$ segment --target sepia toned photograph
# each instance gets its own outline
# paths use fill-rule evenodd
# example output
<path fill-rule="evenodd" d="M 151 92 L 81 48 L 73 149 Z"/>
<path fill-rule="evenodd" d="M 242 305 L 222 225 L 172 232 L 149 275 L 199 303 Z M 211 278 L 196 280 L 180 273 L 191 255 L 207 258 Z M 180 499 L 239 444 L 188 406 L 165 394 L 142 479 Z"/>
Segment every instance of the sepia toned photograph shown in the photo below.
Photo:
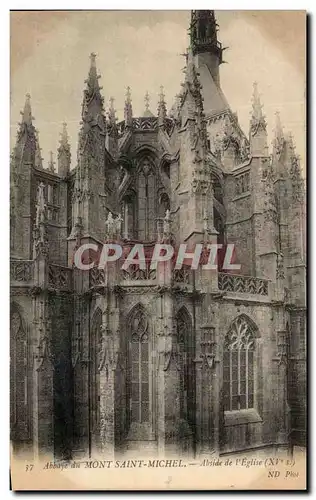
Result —
<path fill-rule="evenodd" d="M 306 490 L 307 389 L 306 378 L 306 11 L 216 11 L 212 10 L 10 11 L 10 443 L 12 490 Z"/>

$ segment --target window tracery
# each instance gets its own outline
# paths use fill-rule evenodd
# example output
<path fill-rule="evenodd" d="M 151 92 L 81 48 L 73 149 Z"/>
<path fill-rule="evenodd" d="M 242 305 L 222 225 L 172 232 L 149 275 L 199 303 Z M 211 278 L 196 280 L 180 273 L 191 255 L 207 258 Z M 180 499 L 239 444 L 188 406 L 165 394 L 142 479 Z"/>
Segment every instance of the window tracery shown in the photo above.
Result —
<path fill-rule="evenodd" d="M 131 392 L 130 397 L 131 405 L 131 421 L 138 423 L 149 423 L 149 346 L 148 320 L 143 310 L 137 307 L 130 320 L 130 356 L 131 378 Z"/>
<path fill-rule="evenodd" d="M 247 319 L 240 315 L 232 324 L 226 336 L 224 344 L 223 369 L 224 410 L 229 411 L 246 409 L 254 407 L 254 391 L 255 355 L 255 335 L 253 327 Z"/>

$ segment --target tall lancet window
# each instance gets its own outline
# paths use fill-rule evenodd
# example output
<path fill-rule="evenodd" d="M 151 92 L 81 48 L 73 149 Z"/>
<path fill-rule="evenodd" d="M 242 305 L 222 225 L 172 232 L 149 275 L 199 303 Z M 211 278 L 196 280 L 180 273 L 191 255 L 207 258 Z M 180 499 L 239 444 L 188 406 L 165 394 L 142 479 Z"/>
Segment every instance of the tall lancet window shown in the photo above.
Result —
<path fill-rule="evenodd" d="M 11 328 L 10 351 L 10 372 L 11 378 L 10 382 L 11 396 L 11 427 L 13 434 L 13 438 L 21 440 L 28 438 L 29 407 L 28 403 L 29 399 L 28 380 L 28 347 L 27 336 L 20 313 L 13 307 L 11 314 Z"/>
<path fill-rule="evenodd" d="M 131 239 L 135 238 L 135 216 L 136 206 L 135 197 L 134 193 L 129 193 L 124 196 L 122 204 L 122 215 L 123 223 L 122 234 L 124 239 Z"/>
<path fill-rule="evenodd" d="M 223 369 L 223 384 L 224 406 L 224 411 L 242 410 L 254 407 L 254 384 L 255 362 L 255 334 L 254 329 L 249 320 L 245 316 L 240 316 L 232 324 L 226 336 L 224 346 Z"/>
<path fill-rule="evenodd" d="M 131 422 L 140 424 L 149 422 L 149 368 L 148 364 L 149 360 L 149 354 L 148 321 L 144 311 L 137 307 L 130 318 L 130 337 L 129 348 L 131 375 L 130 400 Z"/>
<path fill-rule="evenodd" d="M 138 177 L 138 239 L 143 240 L 153 240 L 155 237 L 155 220 L 156 216 L 155 211 L 155 178 L 153 166 L 149 159 L 146 158 L 141 161 Z"/>
<path fill-rule="evenodd" d="M 181 418 L 186 419 L 192 426 L 194 423 L 194 387 L 195 383 L 194 376 L 194 344 L 192 334 L 191 320 L 189 314 L 183 306 L 179 311 L 176 317 L 177 335 L 177 342 L 180 356 L 179 357 L 180 369 L 179 373 L 180 379 L 180 412 Z"/>

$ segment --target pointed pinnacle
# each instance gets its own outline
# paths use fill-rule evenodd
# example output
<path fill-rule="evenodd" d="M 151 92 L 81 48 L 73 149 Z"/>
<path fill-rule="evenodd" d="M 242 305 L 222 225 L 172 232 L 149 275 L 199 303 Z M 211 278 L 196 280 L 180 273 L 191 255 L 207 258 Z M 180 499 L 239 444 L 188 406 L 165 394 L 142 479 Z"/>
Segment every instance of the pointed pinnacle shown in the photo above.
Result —
<path fill-rule="evenodd" d="M 132 108 L 131 93 L 129 85 L 126 90 L 126 94 L 124 110 L 124 117 L 125 123 L 127 126 L 131 126 L 132 124 L 132 119 L 133 113 Z"/>
<path fill-rule="evenodd" d="M 289 147 L 293 154 L 294 152 L 295 154 L 295 149 L 294 138 L 292 133 L 290 130 L 290 132 L 286 134 L 286 142 L 287 142 Z"/>
<path fill-rule="evenodd" d="M 88 77 L 85 81 L 85 83 L 89 85 L 87 86 L 91 89 L 100 90 L 99 84 L 98 83 L 98 79 L 101 77 L 97 74 L 96 63 L 96 54 L 92 53 L 91 52 L 90 59 L 90 68 L 89 72 Z"/>
<path fill-rule="evenodd" d="M 31 97 L 29 93 L 26 94 L 26 99 L 23 112 L 21 112 L 22 117 L 22 123 L 24 123 L 28 125 L 31 125 L 32 123 L 32 116 L 30 100 Z"/>
<path fill-rule="evenodd" d="M 97 68 L 96 67 L 96 54 L 92 52 L 90 55 L 90 63 L 91 67 Z"/>
<path fill-rule="evenodd" d="M 258 120 L 262 118 L 263 117 L 262 108 L 263 107 L 261 103 L 260 98 L 258 91 L 258 83 L 254 81 L 253 86 L 252 106 L 252 116 Z"/>
<path fill-rule="evenodd" d="M 147 90 L 144 98 L 145 104 L 145 110 L 148 111 L 149 109 L 149 103 L 150 99 L 148 91 Z"/>
<path fill-rule="evenodd" d="M 110 97 L 109 102 L 110 104 L 108 114 L 110 123 L 114 125 L 116 122 L 116 115 L 115 117 L 116 110 L 114 108 L 114 98 L 112 97 Z"/>
<path fill-rule="evenodd" d="M 61 135 L 60 144 L 61 145 L 63 146 L 68 145 L 68 140 L 67 123 L 65 122 L 63 122 L 63 128 L 61 133 L 59 134 Z"/>
<path fill-rule="evenodd" d="M 126 90 L 126 103 L 129 103 L 130 105 L 131 101 L 131 88 L 128 86 Z"/>
<path fill-rule="evenodd" d="M 164 88 L 161 84 L 160 89 L 160 95 L 159 93 L 160 102 L 164 102 L 165 95 L 164 92 Z"/>
<path fill-rule="evenodd" d="M 160 87 L 159 101 L 158 104 L 158 113 L 159 125 L 163 125 L 167 114 L 166 107 L 164 89 L 162 85 Z"/>
<path fill-rule="evenodd" d="M 280 112 L 278 111 L 275 112 L 276 118 L 275 133 L 275 137 L 278 138 L 283 138 L 283 128 L 281 122 L 280 116 Z"/>
<path fill-rule="evenodd" d="M 55 168 L 54 167 L 55 163 L 53 159 L 53 152 L 51 151 L 49 152 L 50 158 L 48 164 L 48 168 L 51 172 L 55 172 Z"/>

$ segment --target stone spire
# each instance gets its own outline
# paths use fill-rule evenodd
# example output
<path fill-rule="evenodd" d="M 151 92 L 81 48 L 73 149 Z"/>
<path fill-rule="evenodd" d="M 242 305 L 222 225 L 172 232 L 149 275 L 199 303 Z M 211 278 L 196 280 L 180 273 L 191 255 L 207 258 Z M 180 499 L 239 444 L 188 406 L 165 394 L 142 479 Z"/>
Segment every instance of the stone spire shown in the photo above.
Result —
<path fill-rule="evenodd" d="M 194 120 L 195 124 L 193 137 L 194 137 L 192 145 L 194 149 L 196 162 L 198 162 L 206 158 L 206 153 L 208 148 L 207 143 L 207 133 L 206 122 L 203 107 L 203 100 L 201 92 L 202 87 L 199 80 L 198 75 L 194 61 L 193 55 L 191 50 L 188 51 L 188 60 L 185 75 L 185 81 L 183 85 L 184 90 L 183 95 L 183 103 L 188 100 L 186 114 L 189 119 Z"/>
<path fill-rule="evenodd" d="M 72 212 L 72 223 L 71 240 L 75 240 L 76 224 L 79 216 L 82 218 L 83 234 L 101 237 L 101 229 L 104 224 L 102 217 L 98 218 L 93 218 L 90 211 L 95 210 L 94 206 L 95 194 L 99 188 L 101 174 L 104 182 L 104 171 L 106 151 L 105 145 L 106 133 L 106 122 L 103 105 L 104 100 L 100 92 L 102 87 L 99 86 L 99 78 L 96 68 L 96 56 L 92 53 L 90 57 L 90 68 L 83 99 L 81 128 L 79 133 L 78 150 L 78 162 L 75 179 L 73 195 Z M 70 243 L 73 245 L 74 241 Z"/>
<path fill-rule="evenodd" d="M 66 177 L 70 170 L 71 154 L 70 149 L 70 145 L 68 139 L 67 125 L 64 121 L 62 131 L 60 135 L 61 137 L 59 142 L 60 144 L 58 148 L 58 174 L 63 177 Z"/>
<path fill-rule="evenodd" d="M 150 117 L 154 116 L 152 112 L 150 111 L 149 107 L 150 97 L 148 92 L 147 90 L 144 98 L 145 106 L 145 110 L 143 116 L 146 117 Z"/>
<path fill-rule="evenodd" d="M 55 173 L 55 163 L 53 157 L 53 152 L 51 151 L 50 150 L 49 155 L 48 170 L 53 173 Z"/>
<path fill-rule="evenodd" d="M 263 105 L 261 104 L 260 97 L 258 91 L 258 86 L 257 82 L 254 82 L 253 85 L 252 109 L 250 124 L 250 134 L 254 136 L 261 130 L 266 130 L 266 121 L 262 111 Z"/>
<path fill-rule="evenodd" d="M 218 26 L 216 22 L 214 10 L 193 10 L 191 13 L 191 20 L 189 32 L 190 32 L 190 46 L 195 57 L 203 59 L 203 64 L 206 63 L 209 69 L 215 83 L 219 86 L 219 65 L 223 62 L 222 58 L 223 50 L 222 45 L 217 38 L 217 32 Z"/>
<path fill-rule="evenodd" d="M 39 256 L 47 257 L 48 253 L 47 221 L 47 208 L 44 191 L 45 191 L 45 185 L 42 181 L 38 187 L 37 191 L 36 212 L 36 219 L 33 231 L 33 258 L 37 258 Z"/>
<path fill-rule="evenodd" d="M 160 88 L 159 100 L 158 107 L 158 126 L 163 126 L 167 115 L 167 113 L 165 100 L 164 89 L 162 85 Z"/>
<path fill-rule="evenodd" d="M 60 142 L 60 144 L 59 149 L 68 148 L 69 148 L 68 138 L 67 123 L 65 122 L 63 122 L 62 127 L 63 125 L 62 131 L 60 134 L 61 138 L 59 142 Z"/>
<path fill-rule="evenodd" d="M 194 99 L 195 103 L 198 110 L 203 110 L 203 100 L 201 92 L 202 86 L 199 81 L 198 74 L 195 64 L 192 51 L 189 48 L 188 55 L 187 65 L 185 71 L 184 93 L 187 89 L 191 94 Z"/>
<path fill-rule="evenodd" d="M 285 147 L 287 151 L 287 160 L 289 176 L 292 184 L 292 197 L 293 201 L 300 201 L 303 199 L 304 189 L 304 184 L 302 176 L 301 168 L 300 163 L 300 157 L 296 154 L 295 147 L 292 134 L 288 133 L 285 139 Z"/>
<path fill-rule="evenodd" d="M 26 94 L 26 99 L 24 107 L 24 109 L 21 113 L 22 117 L 22 124 L 23 124 L 27 125 L 25 126 L 32 125 L 32 121 L 33 119 L 31 109 L 30 98 L 31 98 L 30 94 Z"/>
<path fill-rule="evenodd" d="M 102 87 L 100 86 L 98 81 L 101 76 L 97 74 L 96 63 L 96 55 L 93 53 L 91 53 L 90 58 L 90 68 L 89 72 L 88 77 L 85 81 L 86 85 L 86 89 L 84 90 L 84 94 L 82 106 L 82 118 L 83 122 L 90 123 L 98 123 L 102 128 L 104 125 L 104 110 L 103 105 L 104 99 L 101 95 L 101 91 Z"/>
<path fill-rule="evenodd" d="M 114 108 L 114 99 L 112 96 L 110 99 L 110 104 L 108 114 L 108 118 L 107 129 L 108 133 L 106 137 L 106 147 L 109 153 L 114 157 L 118 154 L 118 130 L 116 122 L 117 122 L 116 114 L 116 110 Z"/>
<path fill-rule="evenodd" d="M 267 126 L 265 118 L 262 111 L 263 107 L 261 103 L 260 98 L 258 91 L 258 86 L 257 82 L 253 82 L 253 87 L 252 106 L 250 123 L 249 134 L 249 141 L 251 154 L 254 155 L 267 156 L 268 152 L 267 143 Z"/>
<path fill-rule="evenodd" d="M 275 113 L 276 117 L 276 120 L 274 132 L 273 149 L 273 153 L 279 160 L 281 155 L 284 150 L 285 141 L 284 137 L 283 128 L 281 122 L 280 115 L 279 111 Z"/>
<path fill-rule="evenodd" d="M 117 120 L 116 115 L 116 111 L 114 108 L 114 98 L 112 97 L 111 96 L 109 102 L 110 104 L 108 114 L 108 119 L 109 125 L 111 128 L 116 126 L 116 122 Z"/>
<path fill-rule="evenodd" d="M 124 111 L 124 115 L 125 125 L 126 127 L 130 127 L 132 126 L 133 112 L 132 108 L 131 91 L 130 87 L 128 86 L 126 90 L 126 95 Z"/>
<path fill-rule="evenodd" d="M 27 94 L 23 111 L 20 112 L 22 119 L 18 127 L 16 144 L 13 151 L 12 157 L 11 157 L 14 162 L 14 168 L 18 168 L 21 164 L 21 162 L 35 164 L 35 160 L 37 144 L 37 139 L 36 130 L 33 124 L 34 119 L 32 115 L 30 99 L 30 95 Z"/>
<path fill-rule="evenodd" d="M 37 157 L 41 162 L 37 133 L 33 124 L 33 120 L 29 95 L 27 95 L 23 111 L 21 113 L 22 119 L 18 127 L 17 138 L 11 156 L 10 176 L 11 200 L 10 215 L 12 224 L 10 246 L 12 253 L 16 258 L 23 259 L 28 259 L 32 258 L 32 253 L 30 247 L 30 243 L 32 236 L 32 225 L 31 218 L 24 215 L 32 213 L 33 204 L 32 195 L 32 179 L 31 170 L 37 167 Z"/>
<path fill-rule="evenodd" d="M 191 13 L 190 36 L 190 40 L 193 53 L 213 51 L 217 52 L 219 57 L 221 57 L 221 46 L 218 41 L 217 36 L 218 25 L 216 21 L 214 10 L 193 10 Z"/>

